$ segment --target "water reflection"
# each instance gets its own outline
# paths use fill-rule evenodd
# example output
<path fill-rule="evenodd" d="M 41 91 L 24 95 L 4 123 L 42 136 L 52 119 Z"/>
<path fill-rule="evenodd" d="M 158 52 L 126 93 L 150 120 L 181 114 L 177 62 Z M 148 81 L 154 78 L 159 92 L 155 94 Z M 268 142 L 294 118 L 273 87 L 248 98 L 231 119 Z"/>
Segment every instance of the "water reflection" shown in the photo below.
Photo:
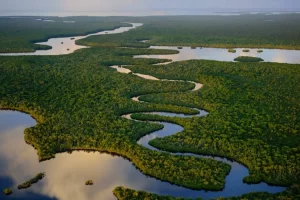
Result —
<path fill-rule="evenodd" d="M 36 151 L 30 146 L 25 144 L 23 136 L 24 128 L 35 125 L 35 121 L 27 115 L 22 113 L 11 111 L 0 111 L 0 121 L 5 123 L 0 123 L 0 182 L 1 190 L 7 187 L 13 188 L 14 194 L 9 197 L 0 194 L 1 200 L 12 199 L 17 199 L 28 200 L 37 199 L 46 200 L 51 199 L 70 200 L 82 200 L 86 199 L 93 200 L 103 199 L 110 200 L 115 199 L 111 191 L 117 186 L 123 186 L 139 190 L 144 190 L 163 195 L 167 195 L 189 197 L 203 197 L 204 199 L 213 198 L 221 196 L 228 196 L 239 195 L 254 191 L 268 191 L 274 193 L 285 189 L 281 187 L 270 187 L 265 184 L 251 185 L 242 184 L 242 178 L 248 175 L 248 169 L 237 163 L 228 161 L 232 166 L 232 173 L 226 177 L 226 183 L 225 190 L 218 192 L 195 191 L 186 188 L 180 187 L 145 176 L 139 171 L 127 160 L 107 154 L 80 152 L 58 154 L 55 159 L 39 163 L 37 158 Z M 44 179 L 27 190 L 17 191 L 17 185 L 31 178 L 39 172 L 46 172 L 46 176 Z M 153 136 L 160 137 L 170 135 L 182 130 L 181 126 L 165 123 L 166 129 L 161 130 L 150 135 L 150 139 Z M 92 179 L 96 185 L 89 187 L 85 186 L 85 180 Z"/>
<path fill-rule="evenodd" d="M 133 58 L 147 58 L 170 59 L 173 61 L 180 61 L 196 59 L 214 60 L 221 61 L 234 61 L 235 58 L 239 56 L 247 56 L 258 57 L 262 58 L 266 62 L 274 62 L 283 63 L 300 64 L 300 50 L 267 49 L 262 49 L 264 51 L 261 53 L 256 52 L 261 49 L 250 49 L 250 52 L 243 52 L 244 48 L 236 48 L 236 53 L 229 53 L 228 49 L 216 48 L 203 48 L 199 47 L 193 50 L 191 47 L 183 47 L 181 50 L 176 47 L 168 46 L 151 46 L 150 49 L 163 49 L 178 50 L 179 52 L 178 54 L 166 55 L 138 55 Z M 114 30 L 108 31 L 102 31 L 97 33 L 91 34 L 84 36 L 70 37 L 56 38 L 52 38 L 45 42 L 35 43 L 42 45 L 47 45 L 53 48 L 49 50 L 39 50 L 34 52 L 28 53 L 1 53 L 0 55 L 5 56 L 37 55 L 56 55 L 69 54 L 79 49 L 88 48 L 87 46 L 76 45 L 75 41 L 86 38 L 90 36 L 99 35 L 112 34 L 116 34 L 125 32 L 143 25 L 142 23 L 129 23 L 133 26 L 129 27 L 121 27 Z M 153 77 L 147 75 L 135 74 L 138 76 L 146 76 L 149 78 L 147 79 L 158 80 Z M 45 19 L 36 19 L 38 20 L 49 21 L 55 22 L 56 21 Z M 130 73 L 126 69 L 121 69 L 124 71 L 121 73 Z M 157 65 L 169 64 L 170 62 L 160 63 Z M 73 21 L 63 21 L 66 23 L 73 23 Z M 148 40 L 143 40 L 142 42 L 148 42 Z"/>
<path fill-rule="evenodd" d="M 86 38 L 90 36 L 100 35 L 111 34 L 116 34 L 126 32 L 130 30 L 143 25 L 142 23 L 129 23 L 133 26 L 127 27 L 121 27 L 113 30 L 107 31 L 102 31 L 97 33 L 91 34 L 84 36 L 68 37 L 56 38 L 52 38 L 45 42 L 35 43 L 37 44 L 50 46 L 53 48 L 49 50 L 38 50 L 34 52 L 26 53 L 1 53 L 0 55 L 5 56 L 12 56 L 33 55 L 56 55 L 69 54 L 79 49 L 87 48 L 89 47 L 78 45 L 75 44 L 76 40 L 78 40 Z M 64 21 L 67 23 L 73 23 L 70 21 Z M 45 20 L 49 22 L 51 21 L 55 22 L 52 20 Z"/>
<path fill-rule="evenodd" d="M 136 58 L 149 58 L 170 59 L 173 61 L 179 61 L 197 59 L 213 60 L 222 61 L 233 61 L 236 57 L 241 56 L 246 56 L 259 57 L 265 60 L 263 62 L 274 62 L 283 63 L 300 64 L 300 50 L 294 50 L 272 49 L 262 49 L 264 51 L 261 53 L 256 52 L 261 49 L 250 49 L 249 48 L 250 52 L 243 52 L 244 48 L 236 48 L 237 53 L 228 53 L 228 49 L 214 48 L 203 48 L 199 47 L 195 49 L 188 47 L 183 47 L 181 50 L 176 47 L 166 46 L 152 46 L 149 48 L 156 49 L 165 49 L 178 50 L 179 52 L 178 54 L 168 55 L 143 55 L 133 56 Z"/>
<path fill-rule="evenodd" d="M 162 186 L 173 187 L 167 183 L 163 183 L 152 178 L 147 177 L 134 168 L 130 162 L 120 157 L 114 157 L 108 154 L 78 152 L 58 154 L 56 158 L 39 164 L 35 150 L 24 142 L 23 134 L 24 128 L 32 126 L 35 124 L 34 120 L 27 115 L 17 112 L 7 111 L 0 111 L 0 119 L 11 122 L 6 125 L 6 129 L 2 132 L 2 123 L 0 129 L 0 158 L 1 162 L 0 167 L 0 182 L 2 187 L 13 187 L 15 193 L 10 197 L 4 197 L 1 193 L 1 198 L 10 199 L 11 197 L 19 199 L 31 199 L 38 195 L 40 199 L 46 199 L 54 197 L 61 200 L 108 199 L 115 199 L 111 191 L 117 186 L 123 186 L 141 189 L 151 188 L 155 191 L 157 187 Z M 33 177 L 37 172 L 46 172 L 46 177 L 40 182 L 27 190 L 18 191 L 16 188 L 18 184 Z M 95 185 L 91 187 L 87 187 L 84 183 L 89 179 L 94 180 Z M 10 121 L 13 117 L 15 120 Z"/>
<path fill-rule="evenodd" d="M 141 138 L 138 142 L 138 144 L 143 146 L 149 149 L 154 150 L 159 150 L 149 145 L 149 141 L 150 141 L 156 138 L 160 138 L 168 136 L 173 135 L 174 131 L 176 133 L 180 132 L 184 130 L 183 127 L 180 126 L 175 124 L 165 123 L 159 123 L 163 125 L 164 125 L 164 129 L 157 131 L 151 134 L 145 136 Z M 158 113 L 152 113 L 155 114 L 160 114 Z"/>
<path fill-rule="evenodd" d="M 203 86 L 201 83 L 197 83 L 192 81 L 176 80 L 160 79 L 159 79 L 153 76 L 144 74 L 137 73 L 133 73 L 132 72 L 132 71 L 126 68 L 125 69 L 126 65 L 118 66 L 119 65 L 110 66 L 110 68 L 116 69 L 119 73 L 127 74 L 131 73 L 135 75 L 144 79 L 150 80 L 161 81 L 171 81 L 184 82 L 188 82 L 193 84 L 196 86 L 191 90 L 194 91 L 200 90 Z M 138 98 L 139 97 L 133 97 L 132 100 L 135 101 L 139 101 Z M 162 62 L 161 64 L 163 64 Z M 165 62 L 164 64 L 166 64 Z"/>
<path fill-rule="evenodd" d="M 128 74 L 131 73 L 131 70 L 130 70 L 126 68 L 125 69 L 123 64 L 123 66 L 119 66 L 115 65 L 113 66 L 109 66 L 114 69 L 115 69 L 120 73 Z M 148 75 L 137 73 L 132 73 L 135 75 L 142 78 L 149 80 L 160 80 L 155 77 Z"/>

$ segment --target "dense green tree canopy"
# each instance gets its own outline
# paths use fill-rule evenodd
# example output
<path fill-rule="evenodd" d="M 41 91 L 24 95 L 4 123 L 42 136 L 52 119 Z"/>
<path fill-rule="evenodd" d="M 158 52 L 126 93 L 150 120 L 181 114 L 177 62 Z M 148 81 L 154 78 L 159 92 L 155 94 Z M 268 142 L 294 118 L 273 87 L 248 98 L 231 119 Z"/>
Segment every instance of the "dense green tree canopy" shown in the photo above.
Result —
<path fill-rule="evenodd" d="M 300 70 L 299 65 L 268 63 L 242 63 L 207 61 L 194 61 L 175 62 L 166 66 L 134 66 L 128 67 L 135 72 L 147 74 L 161 78 L 190 80 L 203 83 L 204 88 L 195 93 L 178 92 L 140 96 L 140 100 L 152 102 L 202 108 L 211 113 L 205 118 L 177 119 L 159 117 L 165 120 L 183 125 L 185 129 L 184 132 L 168 137 L 153 140 L 149 142 L 156 147 L 169 151 L 194 152 L 229 157 L 246 165 L 250 170 L 250 176 L 243 181 L 252 182 L 259 182 L 263 180 L 269 183 L 287 185 L 291 184 L 300 180 L 299 164 L 300 159 L 299 138 L 300 123 L 299 119 L 300 107 L 298 100 L 300 96 Z"/>
<path fill-rule="evenodd" d="M 148 59 L 133 59 L 131 55 L 148 53 L 155 54 L 171 53 L 174 51 L 164 50 L 136 49 L 100 48 L 83 49 L 71 55 L 57 56 L 34 56 L 12 57 L 0 57 L 0 66 L 1 72 L 0 81 L 1 85 L 0 92 L 0 109 L 15 109 L 28 112 L 38 120 L 38 125 L 25 131 L 25 140 L 36 148 L 41 160 L 51 158 L 58 152 L 80 149 L 105 151 L 118 154 L 131 160 L 143 173 L 168 181 L 191 188 L 221 190 L 225 182 L 224 178 L 229 173 L 230 165 L 209 159 L 192 158 L 181 156 L 176 156 L 165 153 L 151 151 L 140 146 L 135 142 L 143 135 L 162 128 L 159 124 L 136 122 L 122 118 L 121 115 L 134 112 L 161 111 L 184 113 L 194 113 L 194 110 L 174 105 L 155 104 L 144 104 L 132 101 L 130 97 L 138 95 L 175 91 L 188 91 L 194 87 L 192 83 L 148 81 L 131 74 L 120 74 L 108 66 L 114 64 L 141 64 L 145 65 L 158 62 L 158 60 Z M 208 186 L 205 182 L 211 182 Z"/>
<path fill-rule="evenodd" d="M 214 160 L 172 155 L 165 153 L 148 150 L 136 144 L 138 139 L 148 133 L 163 128 L 158 124 L 132 121 L 122 118 L 123 114 L 153 111 L 162 111 L 182 113 L 194 113 L 193 107 L 205 109 L 211 113 L 205 118 L 194 118 L 186 119 L 136 114 L 134 118 L 166 121 L 176 123 L 185 127 L 184 131 L 172 136 L 151 141 L 151 145 L 164 150 L 175 152 L 179 151 L 222 156 L 231 158 L 247 166 L 250 171 L 250 176 L 245 178 L 244 182 L 253 183 L 263 181 L 273 184 L 290 186 L 300 181 L 299 163 L 300 159 L 299 139 L 300 87 L 300 65 L 295 65 L 268 63 L 239 63 L 208 61 L 189 61 L 179 62 L 164 66 L 156 66 L 150 65 L 160 61 L 153 59 L 133 59 L 132 55 L 149 54 L 169 54 L 177 51 L 125 48 L 115 48 L 120 46 L 137 47 L 147 47 L 151 44 L 159 45 L 232 47 L 255 47 L 299 49 L 299 15 L 291 15 L 271 16 L 275 19 L 272 23 L 265 21 L 266 15 L 252 15 L 254 16 L 202 17 L 188 16 L 184 17 L 106 18 L 73 18 L 77 25 L 58 23 L 43 25 L 33 19 L 0 19 L 0 52 L 32 51 L 43 47 L 32 44 L 32 41 L 41 40 L 54 36 L 83 34 L 87 32 L 120 27 L 122 21 L 143 22 L 144 26 L 130 32 L 118 35 L 95 36 L 77 42 L 81 44 L 90 45 L 94 48 L 80 50 L 73 54 L 60 56 L 42 56 L 0 57 L 0 109 L 15 109 L 29 113 L 38 120 L 38 125 L 25 130 L 25 141 L 36 147 L 40 160 L 52 158 L 59 152 L 75 150 L 91 150 L 104 151 L 118 154 L 132 161 L 134 165 L 144 173 L 165 181 L 196 189 L 221 190 L 230 169 L 228 165 Z M 197 92 L 190 92 L 194 85 L 187 82 L 165 82 L 145 80 L 130 74 L 120 74 L 107 66 L 112 65 L 127 65 L 132 71 L 151 75 L 159 78 L 187 80 L 203 83 L 205 87 Z M 115 190 L 116 195 L 124 190 L 130 195 L 144 197 L 147 193 L 134 193 L 123 188 Z M 133 102 L 130 97 L 142 95 L 140 99 L 150 103 Z M 144 43 L 138 41 L 147 39 L 152 41 Z M 256 194 L 264 199 L 266 194 Z"/>

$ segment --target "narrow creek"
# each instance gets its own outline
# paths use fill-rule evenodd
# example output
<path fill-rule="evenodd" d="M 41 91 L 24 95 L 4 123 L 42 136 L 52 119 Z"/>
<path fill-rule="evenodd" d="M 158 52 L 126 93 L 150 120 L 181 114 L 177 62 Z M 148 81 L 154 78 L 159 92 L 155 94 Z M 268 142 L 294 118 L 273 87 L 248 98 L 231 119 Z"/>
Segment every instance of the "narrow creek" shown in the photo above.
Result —
<path fill-rule="evenodd" d="M 206 191 L 200 195 L 203 198 L 216 198 L 221 196 L 225 197 L 232 196 L 239 196 L 235 194 L 243 190 L 243 193 L 262 191 L 273 193 L 279 192 L 284 190 L 284 187 L 270 186 L 266 183 L 254 184 L 249 184 L 243 183 L 243 178 L 249 175 L 249 172 L 247 168 L 241 164 L 230 160 L 225 158 L 219 157 L 207 156 L 190 153 L 174 153 L 166 152 L 174 155 L 195 156 L 195 157 L 208 158 L 223 162 L 231 165 L 231 172 L 226 178 L 225 188 L 221 191 L 217 192 L 212 192 Z M 146 148 L 157 151 L 162 151 L 157 149 L 149 144 L 150 141 L 156 138 L 160 138 L 173 135 L 177 133 L 181 132 L 185 129 L 183 127 L 176 124 L 169 123 L 165 122 L 154 122 L 159 123 L 163 125 L 164 129 L 154 132 L 143 137 L 139 139 L 138 144 Z M 206 117 L 209 113 L 203 110 L 193 108 L 200 113 L 196 115 L 188 115 L 172 113 L 162 112 L 148 112 L 143 114 L 151 114 L 172 117 L 190 118 L 191 117 Z M 184 80 L 169 80 L 163 79 L 161 80 L 155 77 L 148 75 L 133 73 L 135 75 L 145 79 L 157 81 L 178 81 L 182 82 Z M 110 66 L 115 69 L 120 73 L 124 73 L 126 74 L 131 73 L 131 70 L 124 68 L 127 66 Z M 192 82 L 196 86 L 190 91 L 197 91 L 201 89 L 203 85 L 200 83 Z M 143 103 L 148 103 L 139 100 L 139 96 L 135 97 L 132 97 L 132 100 Z M 131 118 L 131 114 L 121 116 L 130 120 L 135 120 Z"/>
<path fill-rule="evenodd" d="M 72 154 L 66 153 L 57 154 L 55 159 L 53 159 L 39 163 L 35 150 L 24 142 L 24 138 L 23 133 L 25 128 L 34 126 L 37 123 L 29 115 L 15 111 L 0 111 L 0 189 L 10 187 L 14 189 L 14 193 L 11 197 L 1 196 L 1 199 L 43 199 L 41 200 L 56 199 L 67 200 L 72 199 L 76 200 L 91 199 L 91 200 L 102 199 L 110 200 L 115 198 L 112 193 L 113 189 L 118 186 L 123 186 L 139 190 L 143 190 L 158 194 L 193 198 L 200 197 L 207 199 L 221 197 L 238 196 L 247 193 L 260 191 L 274 193 L 283 191 L 285 187 L 270 186 L 264 183 L 250 185 L 242 183 L 243 178 L 249 174 L 248 169 L 244 166 L 238 163 L 224 158 L 198 155 L 186 153 L 180 155 L 208 158 L 223 162 L 231 165 L 231 169 L 230 173 L 226 178 L 226 184 L 224 190 L 216 192 L 214 191 L 192 190 L 187 188 L 181 187 L 146 176 L 134 167 L 131 162 L 119 156 L 115 156 L 108 154 L 95 152 L 89 153 L 81 151 L 73 152 Z M 164 122 L 156 122 L 164 125 L 163 129 L 152 133 L 141 138 L 137 143 L 148 149 L 160 151 L 147 143 L 153 139 L 159 137 L 166 137 L 177 133 L 183 131 L 183 127 L 178 125 Z M 44 172 L 48 175 L 42 181 L 34 185 L 29 190 L 19 191 L 16 189 L 17 185 L 31 178 L 39 172 Z M 209 114 L 203 110 L 199 110 L 199 115 L 188 115 L 159 112 L 145 113 L 174 117 L 204 117 Z M 65 54 L 58 51 L 54 52 L 47 50 L 27 55 L 44 55 Z M 133 27 L 119 28 L 109 33 L 120 33 L 142 25 L 143 24 L 133 24 Z M 134 74 L 140 77 L 154 81 L 176 81 L 174 80 L 161 80 L 152 76 L 141 74 Z M 127 74 L 131 72 L 130 70 L 119 66 L 110 66 L 119 72 Z M 54 38 L 55 42 L 48 39 L 48 46 L 52 41 L 53 49 L 57 49 L 56 46 L 61 44 L 61 38 Z M 85 187 L 84 182 L 89 179 L 93 179 L 96 184 L 92 187 Z M 202 84 L 193 82 L 196 86 L 192 91 L 201 90 Z M 131 114 L 122 117 L 131 120 Z M 139 97 L 133 97 L 132 100 L 139 101 Z M 108 34 L 106 30 L 97 34 Z M 75 42 L 69 38 L 66 40 Z M 78 48 L 86 48 L 76 46 Z"/>

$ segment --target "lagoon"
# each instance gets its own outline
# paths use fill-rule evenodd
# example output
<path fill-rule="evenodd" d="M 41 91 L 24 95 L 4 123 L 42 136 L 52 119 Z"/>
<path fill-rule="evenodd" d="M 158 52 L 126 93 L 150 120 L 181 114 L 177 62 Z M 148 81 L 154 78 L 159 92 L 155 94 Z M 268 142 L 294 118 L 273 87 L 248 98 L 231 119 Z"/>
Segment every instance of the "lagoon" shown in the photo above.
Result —
<path fill-rule="evenodd" d="M 176 50 L 180 52 L 178 54 L 166 55 L 139 55 L 134 58 L 150 58 L 167 59 L 171 59 L 173 62 L 180 61 L 198 59 L 208 60 L 225 61 L 234 61 L 234 59 L 240 56 L 246 56 L 257 57 L 261 58 L 266 62 L 285 63 L 296 64 L 300 64 L 300 51 L 298 50 L 271 49 L 249 49 L 249 52 L 243 52 L 244 48 L 235 48 L 236 53 L 232 53 L 228 52 L 228 49 L 220 48 L 207 48 L 197 47 L 195 50 L 190 47 L 183 47 L 182 49 L 178 49 L 178 47 L 166 46 L 151 46 L 150 49 L 163 49 Z M 263 52 L 259 53 L 258 50 L 263 50 Z"/>

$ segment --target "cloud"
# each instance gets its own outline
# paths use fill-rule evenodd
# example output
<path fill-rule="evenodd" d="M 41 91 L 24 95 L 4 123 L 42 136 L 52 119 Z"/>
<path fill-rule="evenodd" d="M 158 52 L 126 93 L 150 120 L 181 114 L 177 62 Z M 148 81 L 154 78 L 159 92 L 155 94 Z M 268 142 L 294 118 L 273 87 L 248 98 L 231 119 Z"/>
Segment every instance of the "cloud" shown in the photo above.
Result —
<path fill-rule="evenodd" d="M 209 9 L 257 9 L 279 10 L 292 9 L 300 9 L 300 1 L 296 0 L 279 0 L 275 1 L 271 0 L 242 0 L 244 1 L 236 0 L 185 0 L 183 4 L 183 0 L 83 0 L 43 0 L 0 0 L 0 10 L 11 10 L 34 11 L 101 11 L 110 12 L 114 11 L 143 10 L 150 10 L 191 9 L 198 9 L 202 10 Z"/>
<path fill-rule="evenodd" d="M 88 0 L 82 1 L 66 0 L 62 0 L 64 1 L 60 1 L 60 8 L 63 9 L 74 11 L 121 11 L 135 9 L 143 9 L 147 8 L 147 3 L 144 3 L 147 1 L 135 0 L 121 0 L 123 1 L 117 0 L 108 0 L 110 1 L 102 0 Z"/>
<path fill-rule="evenodd" d="M 97 200 L 101 199 L 110 200 L 116 199 L 112 192 L 115 187 L 125 185 L 131 188 L 135 188 L 139 190 L 143 190 L 147 188 L 151 185 L 155 185 L 160 182 L 153 178 L 149 178 L 136 169 L 131 162 L 120 157 L 115 157 L 108 154 L 101 154 L 97 152 L 92 153 L 82 152 L 78 152 L 57 154 L 56 158 L 43 162 L 39 162 L 36 150 L 31 146 L 25 143 L 24 138 L 24 128 L 32 126 L 36 123 L 29 115 L 11 111 L 0 111 L 0 118 L 5 122 L 9 122 L 9 124 L 0 123 L 0 177 L 7 177 L 12 179 L 14 192 L 19 196 L 29 194 L 22 191 L 16 190 L 17 185 L 32 178 L 39 172 L 45 172 L 46 176 L 43 180 L 32 187 L 28 191 L 49 197 L 55 197 L 62 200 L 84 200 L 82 199 Z M 85 181 L 90 179 L 94 180 L 95 185 L 91 187 L 85 186 Z M 5 130 L 1 129 L 5 126 Z"/>

